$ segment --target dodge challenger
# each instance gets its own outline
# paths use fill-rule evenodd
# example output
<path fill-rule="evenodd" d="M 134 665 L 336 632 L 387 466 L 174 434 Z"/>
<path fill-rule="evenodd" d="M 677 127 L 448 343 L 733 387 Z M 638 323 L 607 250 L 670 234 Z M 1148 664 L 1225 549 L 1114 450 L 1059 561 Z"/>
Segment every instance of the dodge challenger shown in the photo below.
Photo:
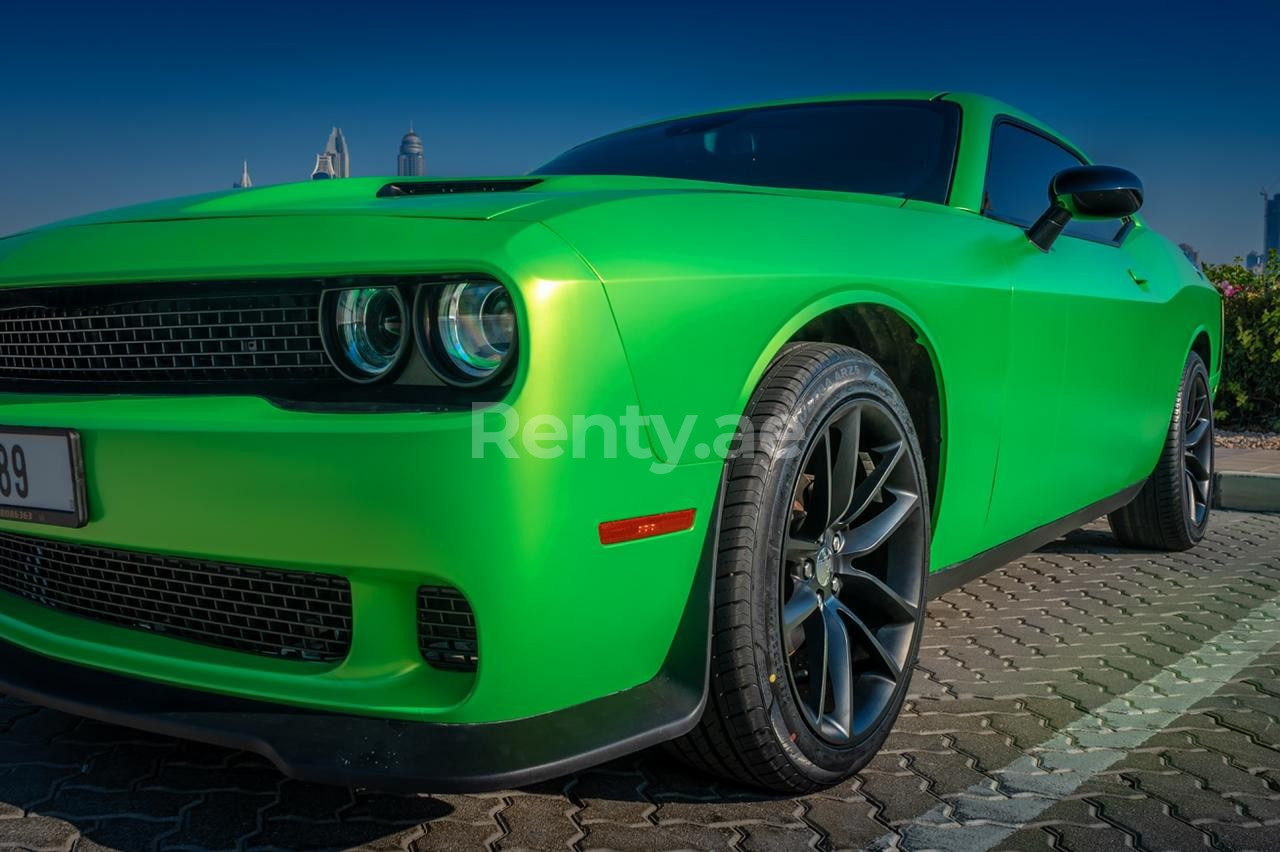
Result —
<path fill-rule="evenodd" d="M 704 770 L 775 791 L 813 790 L 850 777 L 881 747 L 903 703 L 929 599 L 1103 514 L 1122 544 L 1171 551 L 1194 546 L 1206 532 L 1213 461 L 1213 398 L 1222 368 L 1219 294 L 1170 242 L 1143 223 L 1141 181 L 1121 167 L 1098 165 L 1041 121 L 985 96 L 904 91 L 781 102 L 655 122 L 581 144 L 525 176 L 469 179 L 357 178 L 239 190 L 135 206 L 30 230 L 0 239 L 0 693 L 116 724 L 258 752 L 299 779 L 428 791 L 493 789 L 535 782 L 659 743 Z"/>

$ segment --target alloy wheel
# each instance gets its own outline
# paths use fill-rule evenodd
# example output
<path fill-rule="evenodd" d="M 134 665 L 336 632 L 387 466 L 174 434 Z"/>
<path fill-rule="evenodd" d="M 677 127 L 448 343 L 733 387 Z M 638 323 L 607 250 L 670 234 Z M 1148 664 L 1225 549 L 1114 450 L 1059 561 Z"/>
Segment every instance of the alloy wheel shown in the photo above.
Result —
<path fill-rule="evenodd" d="M 916 632 L 922 620 L 925 535 L 922 490 L 903 429 L 884 407 L 872 399 L 855 399 L 835 411 L 809 446 L 794 488 L 791 517 L 783 550 L 781 626 L 788 671 L 806 720 L 819 737 L 838 746 L 853 746 L 875 727 L 910 674 L 908 662 Z"/>
<path fill-rule="evenodd" d="M 1202 526 L 1207 516 L 1211 486 L 1212 446 L 1212 411 L 1208 387 L 1203 375 L 1195 373 L 1187 393 L 1187 403 L 1182 421 L 1184 456 L 1184 502 L 1190 523 L 1196 527 Z"/>

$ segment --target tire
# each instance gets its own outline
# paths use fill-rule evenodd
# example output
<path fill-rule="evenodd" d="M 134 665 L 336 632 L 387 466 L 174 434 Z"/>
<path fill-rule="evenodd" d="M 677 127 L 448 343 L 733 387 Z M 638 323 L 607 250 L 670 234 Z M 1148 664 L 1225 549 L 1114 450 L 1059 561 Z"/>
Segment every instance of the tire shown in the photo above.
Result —
<path fill-rule="evenodd" d="M 1187 359 L 1165 442 L 1156 468 L 1133 501 L 1108 515 L 1115 537 L 1124 545 L 1137 548 L 1173 551 L 1187 550 L 1202 540 L 1209 521 L 1213 465 L 1213 414 L 1207 369 L 1199 354 L 1192 352 Z"/>
<path fill-rule="evenodd" d="M 902 706 L 923 627 L 930 512 L 922 454 L 905 403 L 883 369 L 867 355 L 845 346 L 804 342 L 785 346 L 753 395 L 729 465 L 719 533 L 708 704 L 699 725 L 671 748 L 692 766 L 740 783 L 786 793 L 808 792 L 840 782 L 864 767 L 883 744 Z"/>

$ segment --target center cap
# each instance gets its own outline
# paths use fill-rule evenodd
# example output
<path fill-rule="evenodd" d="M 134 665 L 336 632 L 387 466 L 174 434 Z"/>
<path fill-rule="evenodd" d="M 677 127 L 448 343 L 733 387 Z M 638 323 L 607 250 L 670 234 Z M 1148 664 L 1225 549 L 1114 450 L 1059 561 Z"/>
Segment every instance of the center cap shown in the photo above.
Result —
<path fill-rule="evenodd" d="M 833 564 L 833 553 L 829 547 L 824 546 L 818 551 L 816 562 L 816 578 L 821 585 L 826 586 L 830 584 L 832 578 Z"/>

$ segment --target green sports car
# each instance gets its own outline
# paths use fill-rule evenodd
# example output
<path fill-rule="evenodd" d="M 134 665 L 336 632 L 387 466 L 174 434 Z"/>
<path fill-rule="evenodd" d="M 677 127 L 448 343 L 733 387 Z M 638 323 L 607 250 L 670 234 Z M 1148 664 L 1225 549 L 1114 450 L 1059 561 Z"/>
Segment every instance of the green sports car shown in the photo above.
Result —
<path fill-rule="evenodd" d="M 1221 300 L 1181 252 L 1137 217 L 1144 190 L 1131 172 L 1095 164 L 1041 122 L 984 96 L 904 92 L 780 102 L 653 123 L 581 144 L 525 177 L 481 179 L 357 178 L 243 190 L 141 205 L 8 236 L 0 253 L 0 692 L 113 723 L 256 751 L 300 779 L 433 791 L 490 789 L 529 783 L 662 742 L 693 764 L 748 784 L 795 792 L 837 783 L 862 767 L 884 741 L 904 699 L 928 599 L 1104 513 L 1124 544 L 1178 550 L 1198 543 L 1208 523 L 1214 398 L 1221 367 Z"/>

